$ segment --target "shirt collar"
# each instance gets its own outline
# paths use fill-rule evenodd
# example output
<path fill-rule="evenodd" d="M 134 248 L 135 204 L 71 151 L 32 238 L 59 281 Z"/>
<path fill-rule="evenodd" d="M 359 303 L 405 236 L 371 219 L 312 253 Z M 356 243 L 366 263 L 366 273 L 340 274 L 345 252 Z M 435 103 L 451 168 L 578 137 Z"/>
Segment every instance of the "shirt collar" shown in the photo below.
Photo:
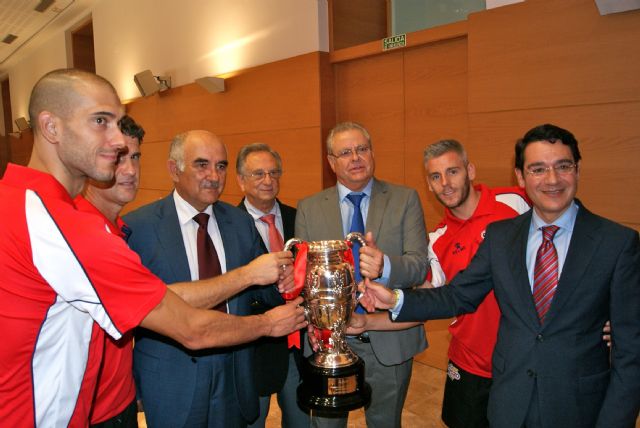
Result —
<path fill-rule="evenodd" d="M 373 178 L 371 178 L 365 187 L 361 191 L 357 192 L 352 191 L 342 184 L 338 182 L 337 185 L 339 201 L 343 203 L 349 193 L 361 193 L 366 196 L 370 197 L 373 184 Z"/>
<path fill-rule="evenodd" d="M 181 197 L 175 189 L 173 193 L 174 202 L 176 207 L 179 223 L 183 226 L 188 225 L 192 218 L 200 212 L 197 210 Z M 212 217 L 214 217 L 212 207 L 212 205 L 208 205 L 203 212 L 208 214 Z"/>
<path fill-rule="evenodd" d="M 264 215 L 273 214 L 277 217 L 281 216 L 280 215 L 280 211 L 279 204 L 277 200 L 272 208 L 269 212 L 265 213 L 257 208 L 251 204 L 245 196 L 244 201 L 244 205 L 248 212 L 254 219 L 258 219 Z"/>
<path fill-rule="evenodd" d="M 542 227 L 547 226 L 553 224 L 566 231 L 572 231 L 574 226 L 579 207 L 574 200 L 565 212 L 557 219 L 550 224 L 548 224 L 543 220 L 540 217 L 536 212 L 535 209 L 532 209 L 532 217 L 531 226 L 532 230 L 537 230 Z"/>

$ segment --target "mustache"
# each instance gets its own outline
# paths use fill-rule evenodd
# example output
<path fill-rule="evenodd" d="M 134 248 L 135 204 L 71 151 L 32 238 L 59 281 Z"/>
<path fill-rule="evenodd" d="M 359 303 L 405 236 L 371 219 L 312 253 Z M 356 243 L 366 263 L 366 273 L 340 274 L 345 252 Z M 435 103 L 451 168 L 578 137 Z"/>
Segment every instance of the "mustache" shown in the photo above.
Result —
<path fill-rule="evenodd" d="M 216 180 L 203 180 L 200 185 L 201 188 L 208 189 L 216 189 L 216 190 L 220 188 L 220 182 Z"/>

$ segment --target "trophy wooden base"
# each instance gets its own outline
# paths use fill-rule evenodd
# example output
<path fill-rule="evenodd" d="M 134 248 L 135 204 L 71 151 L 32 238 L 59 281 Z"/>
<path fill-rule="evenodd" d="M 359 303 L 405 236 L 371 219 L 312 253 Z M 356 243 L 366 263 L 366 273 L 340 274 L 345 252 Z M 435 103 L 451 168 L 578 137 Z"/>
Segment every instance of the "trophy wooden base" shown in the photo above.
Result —
<path fill-rule="evenodd" d="M 355 363 L 348 366 L 333 368 L 323 368 L 314 366 L 310 361 L 313 356 L 303 360 L 301 376 L 302 382 L 297 391 L 298 404 L 303 408 L 314 411 L 319 416 L 325 415 L 330 416 L 339 414 L 363 407 L 369 403 L 371 396 L 371 388 L 364 380 L 364 362 L 360 357 Z"/>

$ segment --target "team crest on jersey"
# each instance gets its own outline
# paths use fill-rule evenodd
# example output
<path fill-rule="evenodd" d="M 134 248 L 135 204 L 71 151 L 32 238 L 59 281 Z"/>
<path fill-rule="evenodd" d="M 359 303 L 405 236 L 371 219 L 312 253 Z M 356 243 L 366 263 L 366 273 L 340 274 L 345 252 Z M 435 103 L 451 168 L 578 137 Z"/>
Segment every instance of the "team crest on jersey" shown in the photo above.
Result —
<path fill-rule="evenodd" d="M 480 239 L 483 241 L 485 239 L 486 231 L 487 230 L 483 230 L 480 235 Z"/>
<path fill-rule="evenodd" d="M 447 374 L 449 378 L 453 381 L 458 380 L 460 380 L 460 374 L 458 368 L 453 365 L 454 364 L 449 363 L 447 369 Z"/>
<path fill-rule="evenodd" d="M 465 250 L 467 248 L 460 243 L 458 242 L 454 244 L 454 247 L 453 254 L 457 254 Z"/>

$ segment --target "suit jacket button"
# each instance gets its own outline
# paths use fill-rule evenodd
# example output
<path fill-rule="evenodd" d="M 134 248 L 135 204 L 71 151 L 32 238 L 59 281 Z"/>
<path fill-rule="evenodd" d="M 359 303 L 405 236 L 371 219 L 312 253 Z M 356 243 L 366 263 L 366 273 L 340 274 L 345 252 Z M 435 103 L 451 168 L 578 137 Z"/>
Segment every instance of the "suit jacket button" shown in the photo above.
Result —
<path fill-rule="evenodd" d="M 538 334 L 536 337 L 536 340 L 539 342 L 543 342 L 544 340 L 544 338 L 542 334 Z"/>
<path fill-rule="evenodd" d="M 530 377 L 535 377 L 536 375 L 536 374 L 533 370 L 529 369 L 527 371 L 527 375 Z"/>

